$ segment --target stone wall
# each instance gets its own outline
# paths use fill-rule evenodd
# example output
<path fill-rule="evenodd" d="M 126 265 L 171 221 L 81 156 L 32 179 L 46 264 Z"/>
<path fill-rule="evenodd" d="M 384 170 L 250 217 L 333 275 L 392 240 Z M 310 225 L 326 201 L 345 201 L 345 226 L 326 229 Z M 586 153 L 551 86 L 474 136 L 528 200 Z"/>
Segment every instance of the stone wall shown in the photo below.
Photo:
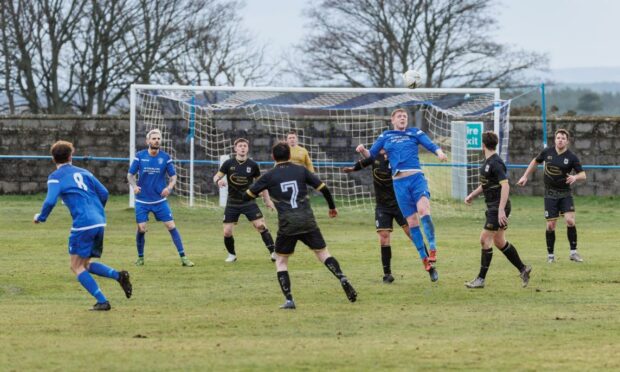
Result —
<path fill-rule="evenodd" d="M 128 157 L 128 117 L 49 116 L 21 116 L 17 117 L 0 117 L 0 155 L 18 155 L 49 156 L 50 145 L 58 140 L 67 140 L 73 142 L 76 149 L 75 156 L 122 157 Z M 28 194 L 45 192 L 47 176 L 56 168 L 50 160 L 17 160 L 0 158 L 0 194 Z M 75 165 L 89 169 L 114 193 L 127 192 L 126 182 L 127 164 L 111 161 L 74 161 Z"/>
<path fill-rule="evenodd" d="M 129 117 L 43 116 L 20 116 L 16 117 L 0 117 L 0 155 L 48 155 L 50 144 L 61 139 L 72 141 L 76 148 L 76 156 L 128 158 Z M 577 138 L 571 146 L 585 165 L 620 165 L 620 153 L 616 149 L 620 148 L 620 118 L 573 117 L 567 118 L 553 118 L 548 120 L 549 145 L 553 145 L 553 132 L 560 127 L 568 129 Z M 50 160 L 20 160 L 0 158 L 0 194 L 28 194 L 45 192 L 47 175 L 55 168 Z M 323 119 L 305 117 L 298 120 L 298 126 L 304 128 L 305 135 L 313 137 L 322 150 L 338 161 L 349 161 L 356 158 L 352 150 L 357 144 L 340 129 Z M 512 117 L 511 124 L 509 164 L 527 164 L 542 148 L 542 125 L 539 118 Z M 219 129 L 225 131 L 229 137 L 244 136 L 252 140 L 252 153 L 257 160 L 268 160 L 270 147 L 277 139 L 254 122 L 232 118 L 226 118 L 216 123 Z M 126 161 L 88 161 L 74 161 L 75 165 L 89 169 L 114 193 L 127 193 L 126 174 L 128 165 Z M 619 170 L 587 170 L 588 181 L 575 187 L 577 195 L 620 195 Z M 543 171 L 538 171 L 525 188 L 512 187 L 513 193 L 528 195 L 541 195 Z M 216 166 L 197 166 L 196 171 L 199 187 L 209 190 L 213 187 L 210 181 Z M 175 136 L 179 140 L 174 144 L 178 150 L 177 159 L 188 158 L 189 145 L 183 141 L 183 129 L 179 127 Z M 523 174 L 524 169 L 512 169 L 510 173 L 511 185 Z M 139 139 L 144 135 L 138 128 Z M 197 160 L 205 156 L 198 153 Z"/>

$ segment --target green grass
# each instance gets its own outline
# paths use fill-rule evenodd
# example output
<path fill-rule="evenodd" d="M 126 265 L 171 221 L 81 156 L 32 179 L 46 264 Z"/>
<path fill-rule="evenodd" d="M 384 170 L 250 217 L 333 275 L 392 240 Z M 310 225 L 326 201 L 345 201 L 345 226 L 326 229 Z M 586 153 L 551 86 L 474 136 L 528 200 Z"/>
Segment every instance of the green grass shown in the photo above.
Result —
<path fill-rule="evenodd" d="M 556 250 L 560 260 L 552 266 L 546 263 L 542 198 L 515 197 L 508 236 L 526 262 L 534 266 L 530 287 L 522 289 L 516 271 L 497 250 L 483 290 L 467 290 L 462 283 L 475 277 L 479 264 L 478 234 L 483 223 L 481 213 L 446 218 L 434 217 L 440 250 L 438 269 L 441 279 L 433 285 L 419 263 L 415 250 L 399 230 L 393 236 L 393 270 L 397 280 L 391 285 L 383 285 L 378 243 L 373 224 L 373 212 L 345 211 L 335 220 L 328 220 L 326 208 L 319 202 L 315 211 L 332 254 L 336 256 L 359 293 L 358 303 L 349 303 L 337 282 L 308 250 L 299 245 L 289 264 L 297 310 L 285 312 L 277 308 L 283 301 L 273 267 L 258 235 L 245 220 L 235 230 L 239 262 L 226 265 L 221 231 L 222 211 L 201 209 L 192 210 L 173 204 L 173 210 L 189 256 L 197 266 L 183 269 L 162 223 L 150 223 L 146 241 L 146 267 L 134 268 L 135 251 L 134 212 L 126 207 L 126 198 L 113 198 L 107 207 L 108 221 L 103 261 L 113 267 L 130 269 L 134 284 L 134 297 L 126 301 L 118 284 L 110 280 L 97 279 L 114 308 L 107 314 L 86 311 L 94 302 L 71 275 L 66 249 L 70 219 L 66 208 L 59 204 L 46 224 L 32 225 L 31 218 L 39 210 L 43 196 L 0 196 L 0 370 L 326 370 L 461 370 L 616 370 L 620 369 L 620 256 L 617 233 L 620 210 L 619 198 L 576 198 L 580 250 L 586 261 L 582 264 L 570 263 L 564 226 L 558 228 Z M 275 236 L 276 214 L 266 212 L 269 225 Z"/>

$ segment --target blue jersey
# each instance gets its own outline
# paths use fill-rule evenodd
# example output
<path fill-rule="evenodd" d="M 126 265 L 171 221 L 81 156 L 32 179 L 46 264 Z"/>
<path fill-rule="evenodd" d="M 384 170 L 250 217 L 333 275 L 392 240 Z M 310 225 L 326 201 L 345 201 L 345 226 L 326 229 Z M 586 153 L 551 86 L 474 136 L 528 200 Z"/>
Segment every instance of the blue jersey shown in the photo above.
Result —
<path fill-rule="evenodd" d="M 137 185 L 141 188 L 141 192 L 136 195 L 136 203 L 153 204 L 167 200 L 160 194 L 167 185 L 166 173 L 170 176 L 176 175 L 175 169 L 171 157 L 165 152 L 160 150 L 155 156 L 150 156 L 148 149 L 137 152 L 130 166 L 129 173 L 133 175 L 138 174 L 138 178 Z"/>
<path fill-rule="evenodd" d="M 372 158 L 377 158 L 381 149 L 385 149 L 387 154 L 393 176 L 400 172 L 410 170 L 421 170 L 418 153 L 418 145 L 422 145 L 430 152 L 435 153 L 439 147 L 431 141 L 431 139 L 422 131 L 416 128 L 408 128 L 404 131 L 388 130 L 383 132 L 377 139 L 369 151 Z"/>
<path fill-rule="evenodd" d="M 58 197 L 60 197 L 69 210 L 73 220 L 72 231 L 86 230 L 101 227 L 106 225 L 106 219 L 104 209 L 106 203 L 109 195 L 108 190 L 103 186 L 99 180 L 86 170 L 67 163 L 49 175 L 47 183 L 48 187 L 47 196 L 37 220 L 44 223 L 56 204 Z"/>

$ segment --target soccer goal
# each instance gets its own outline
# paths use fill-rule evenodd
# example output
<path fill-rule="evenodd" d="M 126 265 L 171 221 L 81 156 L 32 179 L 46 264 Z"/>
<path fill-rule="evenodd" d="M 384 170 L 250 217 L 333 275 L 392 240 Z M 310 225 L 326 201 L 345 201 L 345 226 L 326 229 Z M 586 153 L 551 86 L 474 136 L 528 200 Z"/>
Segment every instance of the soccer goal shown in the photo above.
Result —
<path fill-rule="evenodd" d="M 370 170 L 344 174 L 341 169 L 359 158 L 354 149 L 360 143 L 369 146 L 383 130 L 390 128 L 390 112 L 397 107 L 407 108 L 410 118 L 410 125 L 423 129 L 449 156 L 449 163 L 440 163 L 434 155 L 419 149 L 424 172 L 430 183 L 434 212 L 447 213 L 458 209 L 467 193 L 478 185 L 477 168 L 482 160 L 481 135 L 484 130 L 493 130 L 500 136 L 499 153 L 506 161 L 508 152 L 510 101 L 500 100 L 500 89 L 360 89 L 338 88 L 251 88 L 144 85 L 132 85 L 130 99 L 130 158 L 134 157 L 136 145 L 143 146 L 146 132 L 155 128 L 161 129 L 163 139 L 162 148 L 175 159 L 178 176 L 176 193 L 190 206 L 218 206 L 218 191 L 211 181 L 223 156 L 232 155 L 234 138 L 243 137 L 250 139 L 250 155 L 265 170 L 272 166 L 270 148 L 276 142 L 284 139 L 290 130 L 298 132 L 299 143 L 309 151 L 318 176 L 330 187 L 340 207 L 371 208 L 375 205 Z M 133 192 L 129 202 L 133 206 Z"/>

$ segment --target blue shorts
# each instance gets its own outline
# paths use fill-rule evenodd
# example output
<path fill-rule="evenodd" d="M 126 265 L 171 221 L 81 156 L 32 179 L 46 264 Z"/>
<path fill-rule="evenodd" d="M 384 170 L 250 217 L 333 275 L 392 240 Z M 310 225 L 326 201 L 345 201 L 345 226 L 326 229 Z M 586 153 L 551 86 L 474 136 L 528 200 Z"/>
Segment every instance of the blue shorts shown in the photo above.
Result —
<path fill-rule="evenodd" d="M 98 227 L 92 229 L 75 231 L 71 231 L 69 239 L 69 245 L 68 250 L 70 255 L 77 255 L 82 258 L 96 257 L 97 258 L 101 257 L 103 247 L 104 231 L 104 227 Z"/>
<path fill-rule="evenodd" d="M 173 217 L 172 212 L 166 200 L 162 201 L 162 202 L 154 204 L 135 203 L 135 207 L 136 223 L 143 223 L 149 221 L 148 215 L 150 211 L 154 214 L 157 221 L 165 222 L 172 221 Z"/>
<path fill-rule="evenodd" d="M 430 201 L 430 193 L 427 182 L 422 172 L 419 172 L 403 178 L 393 179 L 393 185 L 397 202 L 402 213 L 405 218 L 417 213 L 417 202 L 423 197 L 427 197 Z"/>

